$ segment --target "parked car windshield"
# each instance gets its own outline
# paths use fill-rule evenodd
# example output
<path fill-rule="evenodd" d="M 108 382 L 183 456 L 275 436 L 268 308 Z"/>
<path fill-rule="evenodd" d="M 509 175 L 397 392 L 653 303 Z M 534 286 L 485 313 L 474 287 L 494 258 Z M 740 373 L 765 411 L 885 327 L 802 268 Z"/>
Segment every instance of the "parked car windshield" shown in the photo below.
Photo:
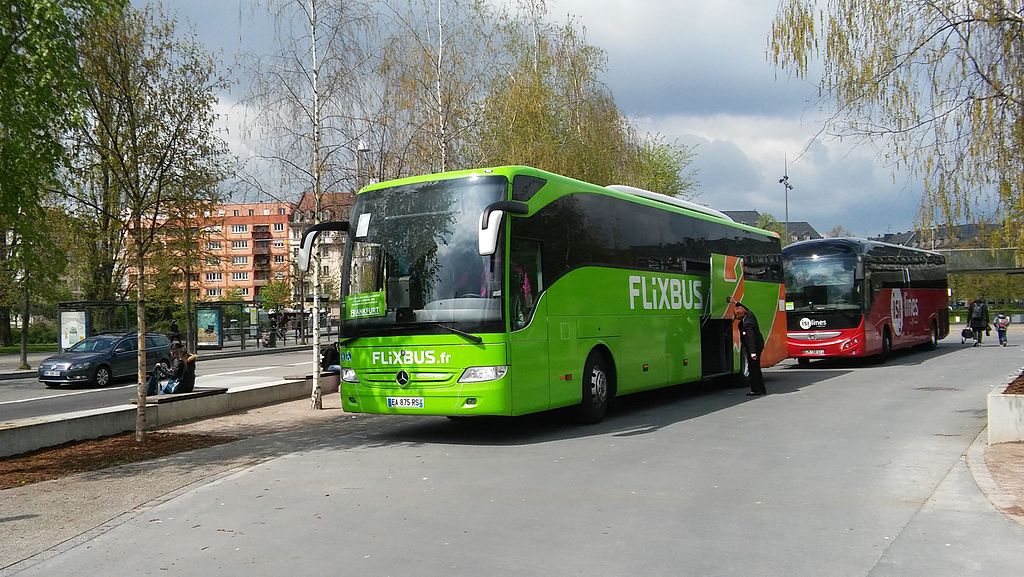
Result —
<path fill-rule="evenodd" d="M 67 350 L 67 352 L 109 352 L 117 340 L 109 337 L 90 337 L 78 342 Z"/>

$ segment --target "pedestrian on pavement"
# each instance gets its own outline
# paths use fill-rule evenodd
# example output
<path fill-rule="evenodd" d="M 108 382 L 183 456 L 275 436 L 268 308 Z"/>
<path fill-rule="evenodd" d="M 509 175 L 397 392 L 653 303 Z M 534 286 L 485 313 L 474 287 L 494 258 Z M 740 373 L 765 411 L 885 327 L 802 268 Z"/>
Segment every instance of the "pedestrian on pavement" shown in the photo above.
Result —
<path fill-rule="evenodd" d="M 170 324 L 169 331 L 169 339 L 173 342 L 181 342 L 181 337 L 178 325 L 176 320 L 172 320 Z"/>
<path fill-rule="evenodd" d="M 989 310 L 985 301 L 983 295 L 979 295 L 970 305 L 968 311 L 968 324 L 974 334 L 975 340 L 974 347 L 980 346 L 982 342 L 982 331 L 988 332 L 990 321 Z"/>
<path fill-rule="evenodd" d="M 742 349 L 747 356 L 747 363 L 749 374 L 750 391 L 747 396 L 761 396 L 767 393 L 760 365 L 761 355 L 764 348 L 764 340 L 759 328 L 755 315 L 743 303 L 736 301 L 734 305 L 734 319 L 738 322 Z"/>
<path fill-rule="evenodd" d="M 995 316 L 993 320 L 993 324 L 996 329 L 1000 346 L 1005 347 L 1007 344 L 1007 329 L 1011 321 L 1009 316 L 1001 312 Z"/>

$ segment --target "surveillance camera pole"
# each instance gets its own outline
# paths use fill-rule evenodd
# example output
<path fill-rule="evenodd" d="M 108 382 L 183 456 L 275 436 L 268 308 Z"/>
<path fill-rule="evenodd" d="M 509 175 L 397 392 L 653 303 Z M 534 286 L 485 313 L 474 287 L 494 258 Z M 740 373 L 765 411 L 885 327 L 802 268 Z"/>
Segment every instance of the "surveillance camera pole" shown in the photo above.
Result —
<path fill-rule="evenodd" d="M 789 222 L 788 207 L 788 191 L 793 189 L 792 185 L 789 183 L 788 174 L 788 162 L 784 160 L 784 176 L 777 181 L 784 186 L 785 217 L 784 228 L 785 234 L 785 238 L 783 242 L 783 246 L 789 242 L 788 226 Z"/>

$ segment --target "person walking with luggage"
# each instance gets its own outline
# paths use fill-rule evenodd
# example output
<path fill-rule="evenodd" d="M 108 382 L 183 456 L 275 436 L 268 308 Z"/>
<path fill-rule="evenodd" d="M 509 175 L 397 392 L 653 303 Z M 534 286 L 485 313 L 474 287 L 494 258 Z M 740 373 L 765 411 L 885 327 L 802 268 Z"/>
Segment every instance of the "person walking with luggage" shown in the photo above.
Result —
<path fill-rule="evenodd" d="M 743 303 L 736 301 L 734 305 L 734 319 L 739 323 L 740 341 L 747 355 L 747 363 L 749 374 L 750 391 L 747 396 L 761 396 L 767 393 L 760 365 L 760 361 L 764 346 L 764 340 L 759 328 L 755 315 Z"/>
<path fill-rule="evenodd" d="M 1010 317 L 1004 313 L 1001 312 L 995 316 L 993 320 L 993 324 L 997 332 L 999 344 L 1004 347 L 1007 345 L 1007 330 L 1010 323 Z"/>
<path fill-rule="evenodd" d="M 983 296 L 979 295 L 970 305 L 968 311 L 968 324 L 974 334 L 975 342 L 974 347 L 980 346 L 982 342 L 982 331 L 988 331 L 990 322 L 989 310 Z"/>

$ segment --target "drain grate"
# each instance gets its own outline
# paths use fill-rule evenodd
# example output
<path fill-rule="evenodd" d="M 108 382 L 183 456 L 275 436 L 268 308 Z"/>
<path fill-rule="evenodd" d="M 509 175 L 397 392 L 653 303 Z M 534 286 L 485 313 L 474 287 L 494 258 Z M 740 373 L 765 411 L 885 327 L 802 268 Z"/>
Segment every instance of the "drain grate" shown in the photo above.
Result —
<path fill-rule="evenodd" d="M 949 387 L 918 387 L 914 390 L 927 391 L 961 391 L 961 388 Z"/>

